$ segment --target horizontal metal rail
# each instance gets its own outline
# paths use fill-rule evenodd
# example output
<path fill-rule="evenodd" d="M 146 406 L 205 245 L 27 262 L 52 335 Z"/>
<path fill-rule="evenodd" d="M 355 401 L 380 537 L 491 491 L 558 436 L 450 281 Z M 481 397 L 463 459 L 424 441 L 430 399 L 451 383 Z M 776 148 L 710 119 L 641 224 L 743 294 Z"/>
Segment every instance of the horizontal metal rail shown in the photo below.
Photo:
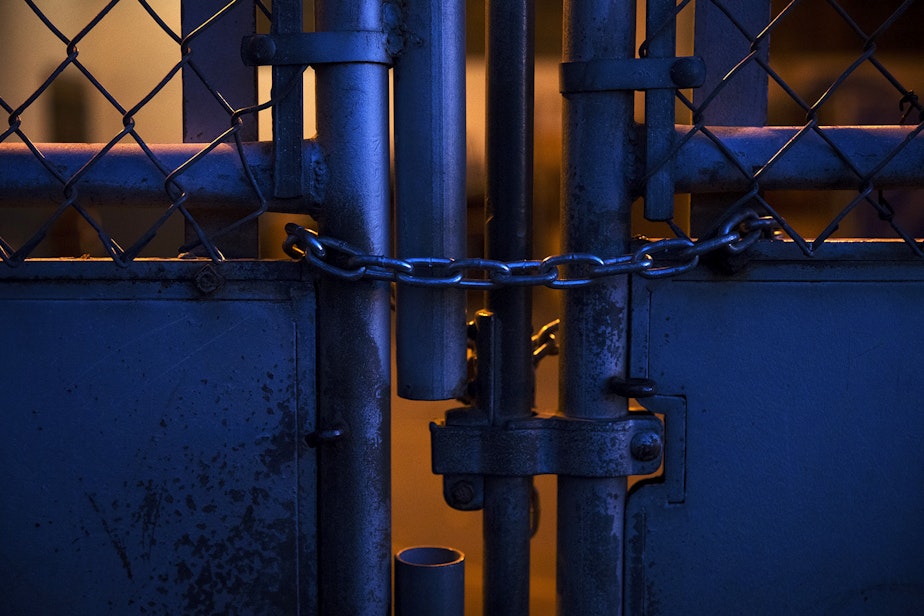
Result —
<path fill-rule="evenodd" d="M 749 191 L 757 182 L 763 190 L 858 190 L 871 181 L 877 188 L 924 187 L 924 136 L 905 126 L 829 127 L 711 127 L 691 133 L 691 126 L 675 126 L 679 145 L 673 157 L 676 193 L 727 192 Z M 124 206 L 160 205 L 169 199 L 165 174 L 137 144 L 116 144 L 81 175 L 74 185 L 79 191 L 81 203 Z M 237 149 L 231 144 L 221 144 L 173 177 L 198 205 L 209 207 L 231 207 L 254 202 L 256 195 L 247 178 Z M 47 170 L 24 143 L 0 143 L 0 207 L 47 205 L 61 201 L 66 186 Z M 318 145 L 309 139 L 303 147 L 306 190 L 302 199 L 272 199 L 272 142 L 243 143 L 244 158 L 271 211 L 294 213 L 310 212 L 322 199 L 325 173 Z M 106 146 L 102 144 L 36 143 L 36 148 L 63 179 L 72 178 Z M 209 144 L 148 144 L 148 148 L 164 169 L 179 170 Z"/>
<path fill-rule="evenodd" d="M 810 190 L 861 189 L 870 181 L 878 188 L 924 186 L 924 138 L 914 128 L 898 126 L 829 127 L 708 127 L 708 134 L 698 131 L 688 138 L 691 126 L 677 126 L 677 143 L 682 143 L 674 157 L 675 193 L 748 192 L 757 182 L 762 190 Z"/>
<path fill-rule="evenodd" d="M 161 168 L 135 143 L 116 144 L 85 170 L 85 166 L 105 149 L 105 144 L 50 143 L 35 144 L 36 148 L 65 183 L 48 170 L 28 146 L 22 143 L 0 143 L 0 207 L 21 206 L 46 206 L 62 202 L 67 185 L 72 183 L 78 192 L 80 204 L 115 206 L 158 206 L 171 203 L 178 191 L 168 191 L 168 177 L 175 180 L 178 187 L 189 195 L 193 205 L 207 207 L 226 207 L 255 206 L 258 197 L 246 174 L 239 150 L 233 144 L 220 144 L 196 161 L 192 160 L 208 148 L 210 144 L 150 144 L 146 146 Z M 313 141 L 307 141 L 303 150 L 305 197 L 294 199 L 273 199 L 273 142 L 249 142 L 242 145 L 243 156 L 257 186 L 267 200 L 268 210 L 289 213 L 311 212 L 322 197 L 325 173 L 319 148 Z"/>

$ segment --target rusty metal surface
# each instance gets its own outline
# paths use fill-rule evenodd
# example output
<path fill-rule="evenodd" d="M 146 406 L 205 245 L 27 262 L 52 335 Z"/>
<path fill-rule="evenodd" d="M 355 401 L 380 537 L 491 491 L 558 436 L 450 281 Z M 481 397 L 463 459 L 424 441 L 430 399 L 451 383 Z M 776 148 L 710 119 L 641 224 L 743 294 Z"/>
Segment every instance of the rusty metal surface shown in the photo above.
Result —
<path fill-rule="evenodd" d="M 430 423 L 433 473 L 443 474 L 531 476 L 545 474 L 591 477 L 612 477 L 647 474 L 656 471 L 660 463 L 661 424 L 655 417 L 634 415 L 609 421 L 587 421 L 556 415 L 535 415 L 526 419 L 508 421 L 502 429 L 485 425 L 453 424 L 451 410 L 445 424 Z"/>
<path fill-rule="evenodd" d="M 304 66 L 273 66 L 272 73 L 274 96 L 280 97 L 273 109 L 272 121 L 273 125 L 274 159 L 273 172 L 274 188 L 273 195 L 280 198 L 295 199 L 303 195 L 302 143 L 304 139 L 304 95 L 302 86 Z M 299 0 L 276 0 L 273 5 L 273 13 L 271 19 L 271 34 L 275 36 L 301 33 L 303 29 L 303 3 Z"/>
<path fill-rule="evenodd" d="M 624 253 L 628 246 L 631 201 L 630 174 L 634 163 L 633 92 L 618 91 L 570 94 L 563 100 L 562 199 L 562 248 L 567 251 L 586 252 L 608 256 Z M 622 523 L 626 484 L 625 478 L 590 478 L 561 476 L 558 482 L 557 544 L 557 603 L 560 616 L 620 615 L 622 602 Z M 613 377 L 625 377 L 628 356 L 627 331 L 629 324 L 627 279 L 564 291 L 560 373 L 559 408 L 571 418 L 610 420 L 628 413 L 627 399 L 610 393 L 606 383 Z M 568 62 L 635 57 L 635 3 L 600 1 L 564 3 L 563 60 Z"/>
<path fill-rule="evenodd" d="M 395 249 L 396 256 L 411 257 L 422 254 L 438 257 L 462 258 L 466 256 L 466 215 L 465 2 L 441 3 L 426 0 L 403 2 L 401 14 L 391 18 L 401 22 L 405 46 L 397 57 L 394 71 Z M 462 393 L 467 376 L 465 294 L 456 290 L 426 290 L 400 284 L 396 289 L 396 392 L 403 397 L 413 399 L 452 399 Z"/>
<path fill-rule="evenodd" d="M 345 429 L 343 438 L 319 445 L 319 552 L 323 565 L 319 573 L 319 610 L 325 614 L 386 614 L 391 606 L 391 476 L 390 393 L 391 382 L 390 287 L 386 283 L 365 281 L 355 283 L 324 279 L 318 285 L 318 328 L 319 430 Z M 321 65 L 316 69 L 317 141 L 324 150 L 331 178 L 325 204 L 318 220 L 319 230 L 376 253 L 388 252 L 392 235 L 389 185 L 388 68 L 380 64 Z M 383 27 L 382 3 L 371 0 L 346 3 L 328 0 L 314 5 L 317 31 L 375 30 Z"/>
<path fill-rule="evenodd" d="M 314 423 L 313 289 L 290 264 L 207 265 L 224 283 L 216 288 L 197 284 L 203 262 L 139 262 L 132 277 L 109 262 L 33 263 L 11 272 L 0 286 L 0 346 L 0 396 L 4 410 L 0 422 L 0 529 L 0 586 L 5 614 L 255 614 L 314 613 L 316 567 L 314 454 L 302 440 Z"/>

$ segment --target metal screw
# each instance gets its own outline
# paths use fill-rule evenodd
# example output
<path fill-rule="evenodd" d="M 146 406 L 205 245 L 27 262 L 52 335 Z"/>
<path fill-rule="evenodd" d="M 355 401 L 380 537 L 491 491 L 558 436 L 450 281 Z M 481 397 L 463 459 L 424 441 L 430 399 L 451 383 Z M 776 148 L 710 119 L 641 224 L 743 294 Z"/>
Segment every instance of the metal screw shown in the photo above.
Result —
<path fill-rule="evenodd" d="M 630 444 L 630 451 L 633 458 L 642 462 L 648 462 L 656 459 L 662 454 L 662 443 L 660 435 L 654 432 L 645 431 L 637 433 L 632 437 Z"/>
<path fill-rule="evenodd" d="M 461 480 L 454 483 L 450 490 L 450 495 L 453 500 L 453 504 L 462 505 L 467 505 L 473 501 L 475 494 L 474 487 L 470 481 L 466 480 Z"/>

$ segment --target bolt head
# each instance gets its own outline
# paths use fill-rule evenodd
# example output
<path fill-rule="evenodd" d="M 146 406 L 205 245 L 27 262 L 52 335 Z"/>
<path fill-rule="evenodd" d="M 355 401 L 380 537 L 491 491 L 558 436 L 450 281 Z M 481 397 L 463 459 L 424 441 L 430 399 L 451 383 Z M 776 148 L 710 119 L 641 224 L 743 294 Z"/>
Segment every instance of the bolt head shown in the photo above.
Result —
<path fill-rule="evenodd" d="M 468 480 L 460 480 L 453 484 L 450 490 L 450 494 L 455 504 L 464 505 L 471 503 L 475 495 L 474 487 Z"/>
<path fill-rule="evenodd" d="M 632 438 L 630 444 L 630 452 L 633 458 L 641 462 L 647 462 L 655 460 L 661 456 L 662 450 L 662 441 L 660 435 L 654 432 L 645 431 L 635 434 Z"/>
<path fill-rule="evenodd" d="M 268 36 L 264 35 L 262 36 L 254 36 L 250 41 L 250 47 L 249 51 L 252 59 L 259 63 L 270 63 L 276 54 L 276 45 L 273 39 Z"/>
<path fill-rule="evenodd" d="M 670 77 L 675 86 L 682 88 L 698 87 L 702 85 L 705 79 L 706 73 L 706 69 L 704 61 L 699 57 L 687 57 L 683 58 L 678 58 L 672 65 L 670 69 Z"/>

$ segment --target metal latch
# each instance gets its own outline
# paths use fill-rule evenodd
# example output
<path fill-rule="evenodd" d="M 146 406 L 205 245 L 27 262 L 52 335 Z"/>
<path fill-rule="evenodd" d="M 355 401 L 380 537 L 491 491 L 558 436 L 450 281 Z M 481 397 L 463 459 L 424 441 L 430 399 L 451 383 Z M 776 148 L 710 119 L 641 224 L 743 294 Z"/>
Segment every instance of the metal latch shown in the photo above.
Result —
<path fill-rule="evenodd" d="M 483 507 L 484 478 L 488 476 L 509 477 L 549 474 L 578 477 L 620 477 L 651 474 L 657 471 L 661 463 L 664 426 L 657 416 L 647 412 L 633 412 L 621 417 L 609 419 L 580 419 L 557 414 L 536 414 L 520 417 L 511 417 L 497 409 L 497 379 L 502 378 L 497 369 L 500 364 L 496 349 L 497 323 L 493 313 L 480 311 L 470 326 L 475 348 L 474 385 L 467 400 L 475 405 L 447 411 L 444 422 L 430 423 L 432 467 L 433 473 L 444 475 L 444 498 L 451 507 L 463 510 L 477 510 Z M 557 325 L 554 321 L 533 337 L 534 358 L 550 351 Z M 652 393 L 646 389 L 635 393 Z"/>
<path fill-rule="evenodd" d="M 662 461 L 663 423 L 650 413 L 634 413 L 614 420 L 582 420 L 554 414 L 538 414 L 526 419 L 510 421 L 502 427 L 488 425 L 486 414 L 475 408 L 462 408 L 447 412 L 445 422 L 430 423 L 433 473 L 444 475 L 444 497 L 453 508 L 468 510 L 481 508 L 481 482 L 484 476 L 529 476 L 549 474 L 583 477 L 617 477 L 649 474 L 657 471 Z"/>

